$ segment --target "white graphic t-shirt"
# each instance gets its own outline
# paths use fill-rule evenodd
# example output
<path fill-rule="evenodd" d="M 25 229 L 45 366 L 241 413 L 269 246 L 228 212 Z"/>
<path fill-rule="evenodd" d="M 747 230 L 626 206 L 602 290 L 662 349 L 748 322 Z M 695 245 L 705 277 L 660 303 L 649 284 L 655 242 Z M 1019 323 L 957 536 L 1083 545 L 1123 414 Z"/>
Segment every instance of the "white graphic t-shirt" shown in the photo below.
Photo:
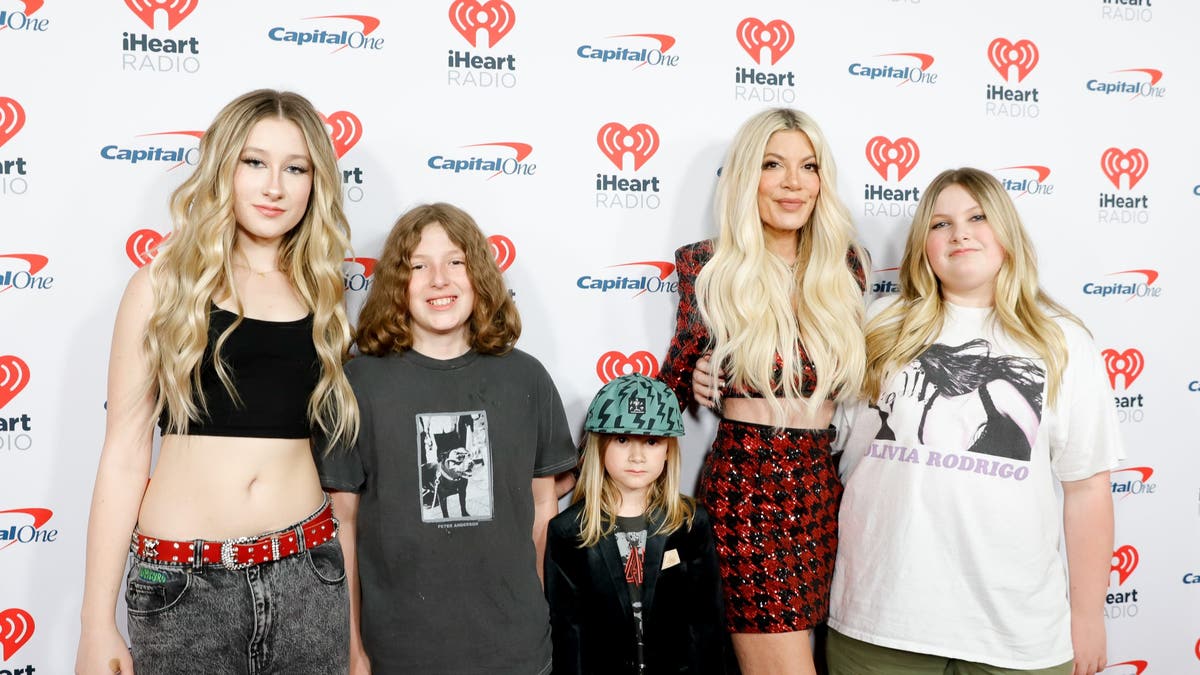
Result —
<path fill-rule="evenodd" d="M 1066 337 L 1069 357 L 1055 407 L 1046 406 L 1046 372 L 1041 359 L 997 330 L 989 308 L 948 307 L 945 325 L 936 342 L 886 384 L 878 400 L 844 407 L 837 416 L 845 491 L 839 518 L 840 538 L 832 590 L 830 627 L 850 637 L 886 647 L 1020 669 L 1037 669 L 1061 664 L 1072 659 L 1066 566 L 1059 552 L 1062 516 L 1054 481 L 1082 480 L 1115 467 L 1123 455 L 1113 399 L 1101 357 L 1086 330 L 1070 320 L 1057 320 Z M 895 299 L 887 297 L 870 307 L 872 316 Z"/>

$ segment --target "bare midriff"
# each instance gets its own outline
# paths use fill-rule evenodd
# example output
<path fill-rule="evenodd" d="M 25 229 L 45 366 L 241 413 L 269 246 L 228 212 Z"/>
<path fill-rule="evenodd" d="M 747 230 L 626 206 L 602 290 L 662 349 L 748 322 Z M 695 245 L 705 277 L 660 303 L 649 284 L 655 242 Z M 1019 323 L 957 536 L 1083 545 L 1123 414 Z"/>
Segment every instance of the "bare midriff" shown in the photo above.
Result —
<path fill-rule="evenodd" d="M 309 439 L 285 439 L 169 435 L 164 437 L 158 459 L 141 505 L 138 522 L 138 531 L 152 537 L 185 541 L 194 539 L 219 540 L 260 534 L 285 528 L 303 519 L 320 507 L 324 498 L 312 457 Z"/>
<path fill-rule="evenodd" d="M 785 399 L 780 401 L 783 405 L 785 413 L 784 423 L 779 426 L 776 415 L 767 400 L 760 398 L 722 398 L 722 417 L 728 420 L 745 422 L 763 425 L 802 429 L 826 429 L 831 422 L 835 409 L 835 402 L 825 401 L 819 405 L 811 408 L 806 403 L 807 399 Z"/>

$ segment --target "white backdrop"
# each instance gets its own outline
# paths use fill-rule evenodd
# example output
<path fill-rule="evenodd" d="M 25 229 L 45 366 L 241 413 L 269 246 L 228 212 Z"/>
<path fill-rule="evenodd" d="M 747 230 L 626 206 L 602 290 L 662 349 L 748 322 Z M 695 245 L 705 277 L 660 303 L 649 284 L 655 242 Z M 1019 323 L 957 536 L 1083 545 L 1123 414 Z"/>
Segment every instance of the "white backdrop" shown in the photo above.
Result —
<path fill-rule="evenodd" d="M 729 138 L 742 120 L 766 106 L 784 104 L 808 110 L 823 125 L 840 168 L 838 188 L 874 257 L 874 292 L 892 289 L 907 221 L 922 187 L 943 168 L 967 164 L 990 170 L 1005 181 L 1038 245 L 1045 287 L 1086 321 L 1108 356 L 1129 454 L 1128 468 L 1112 474 L 1118 527 L 1108 610 L 1110 673 L 1200 673 L 1200 456 L 1186 429 L 1200 402 L 1200 358 L 1181 338 L 1196 335 L 1195 265 L 1200 187 L 1197 139 L 1200 5 L 1176 0 L 991 1 L 913 0 L 574 3 L 524 0 L 392 2 L 157 0 L 0 0 L 0 674 L 69 672 L 76 642 L 88 504 L 104 424 L 105 370 L 112 320 L 124 282 L 170 228 L 166 199 L 194 163 L 198 136 L 225 101 L 261 86 L 301 91 L 327 116 L 340 157 L 357 261 L 345 265 L 350 305 L 357 310 L 385 233 L 401 211 L 417 203 L 444 199 L 468 209 L 491 236 L 524 319 L 521 348 L 541 358 L 556 379 L 572 422 L 579 424 L 592 393 L 613 373 L 656 370 L 669 342 L 675 303 L 672 252 L 679 245 L 714 235 L 710 207 L 717 169 Z M 687 418 L 686 471 L 694 478 L 715 423 L 705 414 Z"/>

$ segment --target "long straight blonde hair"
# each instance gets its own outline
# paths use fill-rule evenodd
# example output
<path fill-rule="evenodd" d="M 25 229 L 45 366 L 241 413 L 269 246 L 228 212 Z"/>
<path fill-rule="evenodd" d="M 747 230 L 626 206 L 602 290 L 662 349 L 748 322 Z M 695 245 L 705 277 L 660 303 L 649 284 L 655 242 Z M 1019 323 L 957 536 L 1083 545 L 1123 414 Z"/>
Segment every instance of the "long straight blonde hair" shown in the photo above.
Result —
<path fill-rule="evenodd" d="M 723 368 L 733 386 L 763 393 L 781 426 L 786 412 L 779 398 L 800 399 L 804 381 L 800 344 L 813 364 L 818 379 L 809 406 L 814 406 L 827 399 L 847 400 L 859 395 L 864 372 L 862 287 L 848 266 L 848 254 L 866 263 L 847 209 L 837 195 L 836 167 L 824 136 L 813 119 L 799 111 L 781 108 L 763 111 L 748 120 L 736 134 L 726 157 L 717 189 L 715 210 L 720 227 L 713 256 L 697 276 L 696 291 L 700 311 L 713 339 L 713 362 Z M 765 149 L 771 135 L 784 130 L 804 132 L 815 151 L 821 188 L 810 221 L 800 231 L 794 270 L 767 249 L 757 195 Z M 783 365 L 779 382 L 773 377 L 777 354 Z"/>
<path fill-rule="evenodd" d="M 303 134 L 312 163 L 313 183 L 305 216 L 284 237 L 277 262 L 313 316 L 313 339 L 322 371 L 308 404 L 309 420 L 331 446 L 348 444 L 357 434 L 359 418 L 356 400 L 341 368 L 352 338 L 343 304 L 342 261 L 349 251 L 349 228 L 342 206 L 342 194 L 334 149 L 320 116 L 308 100 L 297 94 L 263 89 L 242 95 L 223 108 L 200 140 L 200 158 L 195 172 L 171 195 L 170 207 L 174 228 L 148 270 L 155 297 L 143 344 L 151 372 L 150 388 L 156 395 L 155 418 L 167 410 L 167 433 L 185 433 L 190 422 L 199 420 L 208 407 L 200 384 L 201 362 L 208 340 L 210 307 L 217 297 L 231 296 L 238 315 L 232 325 L 220 334 L 214 346 L 214 364 L 221 382 L 234 400 L 240 400 L 220 355 L 222 346 L 244 318 L 242 300 L 233 279 L 233 247 L 238 228 L 233 213 L 233 176 L 248 135 L 257 121 L 273 117 L 294 122 Z"/>
<path fill-rule="evenodd" d="M 617 435 L 587 432 L 579 478 L 570 503 L 585 502 L 580 515 L 580 547 L 596 546 L 600 539 L 614 531 L 621 500 L 619 489 L 605 470 L 604 457 L 608 443 Z M 680 493 L 680 479 L 681 465 L 679 444 L 677 437 L 659 437 L 668 447 L 666 463 L 661 474 L 649 488 L 646 512 L 661 514 L 662 522 L 653 534 L 671 534 L 683 526 L 692 527 L 695 511 L 694 501 Z"/>
<path fill-rule="evenodd" d="M 1083 326 L 1082 322 L 1065 308 L 1050 298 L 1039 285 L 1036 256 L 1032 244 L 1010 197 L 998 180 L 986 172 L 971 167 L 942 171 L 926 188 L 918 204 L 909 232 L 899 272 L 899 301 L 892 304 L 868 323 L 866 334 L 867 370 L 864 392 L 869 401 L 877 399 L 887 381 L 930 346 L 943 329 L 946 307 L 941 286 L 926 255 L 926 244 L 937 198 L 950 185 L 959 185 L 977 202 L 1005 255 L 996 279 L 992 315 L 1009 337 L 1031 349 L 1044 361 L 1047 373 L 1048 404 L 1055 404 L 1068 358 L 1065 336 L 1054 318 L 1066 318 Z"/>

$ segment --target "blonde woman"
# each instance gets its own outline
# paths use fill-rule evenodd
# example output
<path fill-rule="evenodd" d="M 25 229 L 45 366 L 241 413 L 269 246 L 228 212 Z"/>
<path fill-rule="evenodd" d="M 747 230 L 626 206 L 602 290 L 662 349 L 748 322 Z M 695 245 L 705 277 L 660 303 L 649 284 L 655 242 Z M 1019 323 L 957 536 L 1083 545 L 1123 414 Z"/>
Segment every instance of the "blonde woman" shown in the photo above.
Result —
<path fill-rule="evenodd" d="M 152 264 L 132 276 L 118 310 L 110 357 L 106 432 L 92 502 L 77 673 L 173 673 L 191 671 L 278 673 L 344 671 L 348 660 L 348 603 L 341 549 L 333 539 L 337 526 L 317 477 L 310 438 L 315 435 L 347 443 L 357 433 L 358 409 L 341 366 L 351 338 L 343 308 L 340 264 L 349 246 L 334 152 L 320 116 L 303 96 L 261 89 L 238 97 L 221 111 L 201 140 L 198 168 L 171 196 L 174 231 Z M 114 609 L 128 554 L 133 558 L 125 589 L 132 657 L 116 627 Z M 163 432 L 161 451 L 149 484 L 154 422 Z"/>
<path fill-rule="evenodd" d="M 860 389 L 864 366 L 862 323 L 864 278 L 853 226 L 836 192 L 836 169 L 823 135 L 811 117 L 792 109 L 773 109 L 753 116 L 737 133 L 724 163 L 715 201 L 719 238 L 682 247 L 676 254 L 680 298 L 676 332 L 660 376 L 682 400 L 718 405 L 722 420 L 701 477 L 700 498 L 712 515 L 724 582 L 727 620 L 741 669 L 746 674 L 814 673 L 808 630 L 826 619 L 829 585 L 837 542 L 837 511 L 841 488 L 830 454 L 835 400 L 853 398 Z M 714 391 L 702 362 L 694 390 L 691 377 L 698 360 L 708 352 L 726 381 Z"/>
<path fill-rule="evenodd" d="M 994 177 L 973 168 L 944 171 L 926 188 L 914 216 L 900 270 L 900 293 L 873 303 L 867 326 L 865 400 L 846 409 L 842 467 L 846 488 L 840 516 L 841 540 L 833 585 L 828 656 L 831 673 L 849 675 L 976 673 L 1090 675 L 1103 669 L 1106 655 L 1103 611 L 1113 542 L 1113 516 L 1108 473 L 1123 455 L 1112 397 L 1101 357 L 1082 323 L 1040 289 L 1034 251 L 1010 197 Z M 1060 530 L 1065 534 L 1066 566 L 1059 554 Z M 1062 509 L 1056 496 L 1055 483 L 1061 484 Z"/>

